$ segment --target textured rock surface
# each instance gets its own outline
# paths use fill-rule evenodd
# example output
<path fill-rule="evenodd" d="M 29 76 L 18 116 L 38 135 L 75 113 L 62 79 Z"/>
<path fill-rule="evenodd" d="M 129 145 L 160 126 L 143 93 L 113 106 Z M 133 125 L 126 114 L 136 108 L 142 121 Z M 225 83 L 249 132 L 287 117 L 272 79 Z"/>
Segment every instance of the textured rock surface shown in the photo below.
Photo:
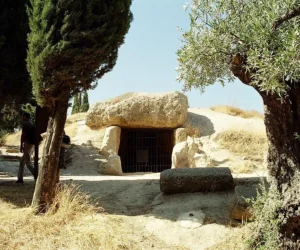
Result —
<path fill-rule="evenodd" d="M 215 164 L 212 158 L 208 156 L 203 152 L 199 152 L 201 153 L 196 153 L 194 156 L 194 160 L 196 168 L 197 167 L 214 167 L 215 165 Z"/>
<path fill-rule="evenodd" d="M 186 141 L 188 136 L 187 133 L 187 132 L 185 128 L 179 128 L 177 129 L 176 129 L 174 134 L 175 140 L 175 144 L 176 144 Z"/>
<path fill-rule="evenodd" d="M 180 126 L 187 120 L 188 101 L 186 96 L 179 92 L 170 92 L 166 93 L 158 93 L 154 94 L 146 93 L 130 93 L 102 102 L 95 104 L 89 111 L 87 115 L 86 122 L 87 125 L 92 128 L 97 128 L 107 126 L 116 126 L 132 128 L 175 128 Z"/>
<path fill-rule="evenodd" d="M 233 186 L 233 178 L 231 172 L 229 168 L 195 168 L 191 169 L 190 168 L 186 169 L 171 169 L 163 171 L 160 176 L 160 188 L 163 193 L 167 194 L 178 193 L 201 192 L 206 192 L 223 191 L 231 189 Z"/>
<path fill-rule="evenodd" d="M 254 185 L 250 186 L 237 186 L 235 187 L 236 201 L 235 205 L 232 210 L 231 212 L 232 218 L 242 221 L 249 221 L 253 220 L 252 207 L 251 203 L 248 202 L 247 199 L 256 199 L 257 195 L 257 191 L 260 187 L 257 185 Z"/>
<path fill-rule="evenodd" d="M 108 160 L 100 163 L 99 168 L 99 173 L 105 175 L 121 175 L 123 174 L 121 164 L 121 160 L 119 156 L 117 155 L 110 155 L 108 158 Z"/>
<path fill-rule="evenodd" d="M 114 154 L 118 154 L 119 146 L 120 144 L 121 128 L 116 126 L 110 126 L 112 127 L 108 127 L 105 131 L 105 134 L 102 143 L 99 153 L 107 157 L 110 155 Z"/>
<path fill-rule="evenodd" d="M 176 144 L 173 149 L 172 154 L 172 168 L 192 168 L 196 167 L 195 156 L 197 154 L 201 153 L 201 150 L 202 144 L 199 139 L 194 139 L 190 137 L 188 137 L 187 141 L 184 141 Z"/>

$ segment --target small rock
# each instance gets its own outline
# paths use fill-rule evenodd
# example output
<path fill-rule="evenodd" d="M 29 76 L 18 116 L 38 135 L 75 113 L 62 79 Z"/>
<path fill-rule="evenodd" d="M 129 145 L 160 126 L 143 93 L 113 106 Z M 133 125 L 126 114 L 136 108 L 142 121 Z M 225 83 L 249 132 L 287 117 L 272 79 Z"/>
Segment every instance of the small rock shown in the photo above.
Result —
<path fill-rule="evenodd" d="M 202 212 L 202 210 L 197 210 L 199 211 L 194 211 L 186 213 L 181 214 L 178 218 L 177 221 L 181 227 L 189 229 L 194 229 L 200 227 L 204 224 L 205 216 L 206 216 L 205 213 Z M 192 217 L 191 215 L 192 213 Z"/>

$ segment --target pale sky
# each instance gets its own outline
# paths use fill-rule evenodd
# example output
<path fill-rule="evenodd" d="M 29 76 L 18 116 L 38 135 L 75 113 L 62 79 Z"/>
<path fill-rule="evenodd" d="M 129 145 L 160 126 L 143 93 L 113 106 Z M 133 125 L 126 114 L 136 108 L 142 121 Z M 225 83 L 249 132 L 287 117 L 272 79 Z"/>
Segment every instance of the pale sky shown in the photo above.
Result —
<path fill-rule="evenodd" d="M 134 16 L 134 20 L 128 33 L 125 42 L 120 49 L 117 63 L 114 69 L 98 81 L 98 87 L 94 90 L 89 91 L 89 99 L 91 104 L 123 94 L 127 92 L 162 92 L 182 90 L 183 84 L 176 81 L 177 73 L 174 69 L 178 66 L 176 52 L 181 47 L 180 34 L 176 27 L 180 27 L 187 31 L 189 24 L 189 20 L 188 13 L 183 10 L 183 6 L 186 0 L 134 0 L 131 9 Z M 262 112 L 263 108 L 262 99 L 254 89 L 244 85 L 238 81 L 228 84 L 223 88 L 219 83 L 207 88 L 204 94 L 201 94 L 199 90 L 195 89 L 190 92 L 185 93 L 188 97 L 190 107 L 209 107 L 220 104 L 234 105 L 244 109 L 253 109 Z"/>

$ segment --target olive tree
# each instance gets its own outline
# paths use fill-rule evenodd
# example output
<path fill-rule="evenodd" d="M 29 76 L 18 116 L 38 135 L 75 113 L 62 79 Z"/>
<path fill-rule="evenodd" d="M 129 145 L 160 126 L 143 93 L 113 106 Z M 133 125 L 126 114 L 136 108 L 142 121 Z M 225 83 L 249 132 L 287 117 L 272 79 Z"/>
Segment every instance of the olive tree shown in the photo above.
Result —
<path fill-rule="evenodd" d="M 112 70 L 116 63 L 119 48 L 124 42 L 125 36 L 129 29 L 132 18 L 132 14 L 130 10 L 132 0 L 31 0 L 31 5 L 28 9 L 30 32 L 28 38 L 29 46 L 27 60 L 27 65 L 33 84 L 33 92 L 39 105 L 48 107 L 50 115 L 44 149 L 33 199 L 33 205 L 37 207 L 39 211 L 45 211 L 54 199 L 57 176 L 57 170 L 63 131 L 66 119 L 69 99 L 76 93 L 95 87 L 97 79 L 101 78 L 104 74 Z"/>
<path fill-rule="evenodd" d="M 179 69 L 179 81 L 184 82 L 184 89 L 188 90 L 194 87 L 199 88 L 203 91 L 206 87 L 217 82 L 223 83 L 233 81 L 236 77 L 244 84 L 252 86 L 262 97 L 265 109 L 265 122 L 268 140 L 268 165 L 269 173 L 272 178 L 272 189 L 276 189 L 281 194 L 282 205 L 276 212 L 280 224 L 278 232 L 280 236 L 278 240 L 280 249 L 297 249 L 300 244 L 300 144 L 298 137 L 300 129 L 300 0 L 294 0 L 200 0 L 193 0 L 190 4 L 190 29 L 183 33 L 183 47 L 178 51 Z"/>

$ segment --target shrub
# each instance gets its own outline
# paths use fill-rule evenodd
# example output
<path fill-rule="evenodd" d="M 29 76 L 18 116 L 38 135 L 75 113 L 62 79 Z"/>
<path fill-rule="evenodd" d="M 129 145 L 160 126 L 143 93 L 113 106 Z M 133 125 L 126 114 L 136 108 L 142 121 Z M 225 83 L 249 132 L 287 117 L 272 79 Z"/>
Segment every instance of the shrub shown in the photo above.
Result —
<path fill-rule="evenodd" d="M 280 224 L 281 219 L 277 216 L 279 209 L 283 206 L 282 198 L 278 191 L 272 188 L 269 191 L 263 182 L 260 186 L 260 190 L 255 200 L 251 199 L 247 200 L 253 204 L 253 213 L 256 219 L 252 226 L 254 234 L 248 242 L 250 249 L 265 250 L 273 250 L 278 249 L 279 232 Z"/>

